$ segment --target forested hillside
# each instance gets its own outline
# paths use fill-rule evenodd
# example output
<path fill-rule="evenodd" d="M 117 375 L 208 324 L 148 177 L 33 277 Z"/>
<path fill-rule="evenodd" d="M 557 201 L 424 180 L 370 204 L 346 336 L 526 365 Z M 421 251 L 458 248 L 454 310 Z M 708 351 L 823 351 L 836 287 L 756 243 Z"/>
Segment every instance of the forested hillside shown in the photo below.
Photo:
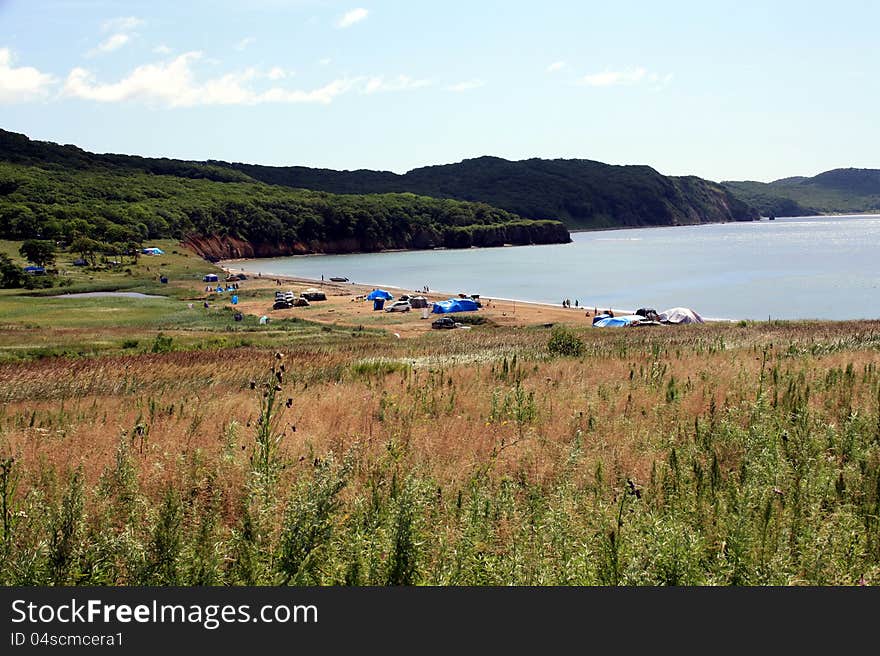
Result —
<path fill-rule="evenodd" d="M 831 170 L 812 177 L 790 177 L 767 183 L 752 181 L 729 181 L 722 184 L 743 201 L 755 206 L 763 215 L 784 216 L 800 216 L 818 214 L 875 213 L 880 212 L 880 170 L 847 168 Z"/>
<path fill-rule="evenodd" d="M 419 168 L 402 175 L 368 170 L 340 171 L 302 167 L 278 167 L 210 162 L 218 167 L 227 166 L 267 183 L 322 190 L 337 193 L 409 192 L 437 197 L 484 202 L 527 217 L 553 217 L 564 221 L 569 228 L 597 228 L 670 225 L 752 220 L 758 218 L 758 212 L 719 185 L 694 176 L 680 177 L 664 176 L 648 166 L 616 166 L 583 159 L 535 159 L 511 161 L 495 157 L 481 157 L 452 164 Z"/>
<path fill-rule="evenodd" d="M 399 194 L 341 195 L 264 184 L 232 169 L 190 162 L 111 155 L 93 155 L 74 147 L 30 141 L 22 135 L 0 133 L 0 237 L 15 239 L 39 238 L 71 241 L 80 235 L 112 243 L 171 237 L 188 241 L 207 257 L 262 256 L 297 253 L 370 251 L 388 248 L 458 247 L 567 242 L 570 238 L 562 223 L 550 220 L 528 220 L 490 205 Z"/>

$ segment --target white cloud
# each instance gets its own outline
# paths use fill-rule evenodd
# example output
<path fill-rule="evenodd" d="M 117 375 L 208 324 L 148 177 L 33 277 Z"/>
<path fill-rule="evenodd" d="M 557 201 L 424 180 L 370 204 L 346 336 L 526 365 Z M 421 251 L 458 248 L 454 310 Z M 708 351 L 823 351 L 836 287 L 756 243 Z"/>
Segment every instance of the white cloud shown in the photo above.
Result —
<path fill-rule="evenodd" d="M 7 48 L 0 48 L 0 103 L 6 103 L 25 102 L 47 96 L 49 87 L 56 81 L 53 76 L 41 72 L 37 69 L 32 67 L 13 67 L 13 56 L 11 50 Z"/>
<path fill-rule="evenodd" d="M 588 86 L 597 87 L 602 87 L 628 85 L 636 84 L 644 80 L 648 77 L 648 73 L 646 69 L 642 67 L 638 67 L 620 71 L 606 71 L 587 75 L 580 79 L 580 83 Z"/>
<path fill-rule="evenodd" d="M 416 89 L 425 87 L 431 84 L 429 80 L 421 79 L 414 79 L 404 75 L 400 75 L 387 81 L 383 76 L 377 76 L 369 78 L 364 88 L 363 92 L 367 94 L 383 91 L 399 91 Z"/>
<path fill-rule="evenodd" d="M 549 73 L 557 72 L 566 66 L 566 61 L 557 61 L 552 63 L 547 67 L 546 71 Z"/>
<path fill-rule="evenodd" d="M 364 79 L 360 78 L 335 80 L 321 87 L 310 90 L 302 90 L 273 87 L 266 90 L 256 90 L 250 84 L 258 78 L 265 77 L 252 68 L 234 72 L 200 82 L 196 78 L 192 65 L 203 57 L 201 52 L 191 51 L 180 55 L 170 61 L 143 65 L 135 69 L 119 82 L 100 84 L 89 71 L 78 67 L 72 70 L 65 81 L 63 95 L 70 97 L 101 102 L 141 101 L 152 105 L 168 107 L 190 107 L 202 105 L 253 105 L 265 103 L 330 103 L 336 97 L 348 91 Z"/>
<path fill-rule="evenodd" d="M 266 76 L 271 80 L 277 80 L 285 78 L 287 76 L 287 72 L 282 68 L 277 66 L 270 69 Z"/>
<path fill-rule="evenodd" d="M 485 86 L 485 82 L 474 78 L 473 80 L 465 81 L 446 87 L 448 91 L 457 92 L 463 92 Z"/>
<path fill-rule="evenodd" d="M 245 37 L 235 44 L 234 48 L 239 51 L 242 51 L 257 40 L 253 37 Z"/>
<path fill-rule="evenodd" d="M 138 27 L 144 23 L 142 19 L 132 16 L 126 17 L 119 17 L 107 20 L 102 25 L 102 30 L 105 32 L 126 32 L 131 31 Z"/>
<path fill-rule="evenodd" d="M 154 48 L 153 47 L 153 52 L 162 55 L 166 55 L 172 52 L 171 48 L 164 44 L 160 44 Z"/>
<path fill-rule="evenodd" d="M 99 44 L 97 47 L 87 52 L 86 55 L 90 57 L 100 54 L 114 51 L 120 48 L 130 41 L 130 35 L 123 33 L 117 33 L 112 35 Z"/>
<path fill-rule="evenodd" d="M 340 18 L 336 24 L 337 28 L 342 29 L 347 28 L 355 24 L 364 20 L 368 17 L 368 10 L 363 8 L 356 8 L 347 12 Z"/>
<path fill-rule="evenodd" d="M 302 103 L 316 103 L 329 104 L 336 97 L 350 90 L 359 80 L 355 79 L 340 79 L 331 82 L 319 88 L 310 91 L 294 90 L 289 90 L 278 88 L 273 88 L 259 95 L 259 102 Z"/>

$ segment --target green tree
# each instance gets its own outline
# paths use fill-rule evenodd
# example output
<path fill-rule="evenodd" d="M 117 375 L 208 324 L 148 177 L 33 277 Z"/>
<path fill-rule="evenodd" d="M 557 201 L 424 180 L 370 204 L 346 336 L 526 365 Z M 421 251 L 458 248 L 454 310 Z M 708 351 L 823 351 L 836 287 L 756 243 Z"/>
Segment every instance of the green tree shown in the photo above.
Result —
<path fill-rule="evenodd" d="M 98 242 L 87 237 L 77 237 L 70 245 L 70 250 L 79 254 L 82 259 L 87 261 L 91 267 L 96 265 L 96 255 L 100 249 Z"/>
<path fill-rule="evenodd" d="M 53 265 L 55 262 L 55 242 L 48 240 L 44 240 L 30 239 L 23 242 L 18 252 L 29 261 L 38 266 L 44 267 Z"/>
<path fill-rule="evenodd" d="M 23 282 L 23 275 L 22 271 L 9 257 L 4 254 L 0 254 L 0 288 L 8 289 L 9 288 L 18 288 L 22 286 Z"/>

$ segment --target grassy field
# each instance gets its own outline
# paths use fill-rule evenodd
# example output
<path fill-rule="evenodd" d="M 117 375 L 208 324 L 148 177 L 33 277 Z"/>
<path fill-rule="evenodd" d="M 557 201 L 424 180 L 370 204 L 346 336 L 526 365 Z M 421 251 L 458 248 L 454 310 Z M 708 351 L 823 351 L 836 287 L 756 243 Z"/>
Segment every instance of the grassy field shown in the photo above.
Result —
<path fill-rule="evenodd" d="M 428 331 L 405 338 L 288 318 L 259 327 L 252 316 L 236 331 L 225 309 L 188 308 L 189 287 L 170 299 L 37 299 L 4 293 L 0 301 L 4 325 L 0 369 L 0 510 L 2 522 L 0 580 L 3 584 L 174 585 L 230 584 L 847 585 L 880 584 L 880 322 L 724 324 L 657 330 L 572 328 L 486 325 L 467 331 Z M 63 357 L 39 349 L 65 349 Z"/>

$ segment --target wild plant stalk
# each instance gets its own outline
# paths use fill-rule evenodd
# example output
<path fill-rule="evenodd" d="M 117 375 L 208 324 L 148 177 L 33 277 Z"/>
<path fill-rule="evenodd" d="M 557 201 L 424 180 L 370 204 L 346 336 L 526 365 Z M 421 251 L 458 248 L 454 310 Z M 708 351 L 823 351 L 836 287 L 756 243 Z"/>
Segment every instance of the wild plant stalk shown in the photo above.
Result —
<path fill-rule="evenodd" d="M 270 502 L 272 492 L 283 464 L 279 454 L 281 443 L 287 432 L 280 429 L 285 409 L 292 406 L 292 398 L 283 399 L 285 367 L 282 353 L 276 353 L 269 373 L 259 387 L 255 381 L 251 381 L 250 388 L 259 391 L 259 406 L 254 449 L 251 456 L 251 464 L 254 487 L 263 498 L 265 504 Z"/>
<path fill-rule="evenodd" d="M 12 538 L 14 517 L 13 514 L 13 506 L 18 477 L 17 472 L 14 468 L 15 459 L 11 457 L 0 459 L 0 499 L 2 515 L 3 539 L 2 538 L 4 556 L 8 552 L 9 544 Z"/>

